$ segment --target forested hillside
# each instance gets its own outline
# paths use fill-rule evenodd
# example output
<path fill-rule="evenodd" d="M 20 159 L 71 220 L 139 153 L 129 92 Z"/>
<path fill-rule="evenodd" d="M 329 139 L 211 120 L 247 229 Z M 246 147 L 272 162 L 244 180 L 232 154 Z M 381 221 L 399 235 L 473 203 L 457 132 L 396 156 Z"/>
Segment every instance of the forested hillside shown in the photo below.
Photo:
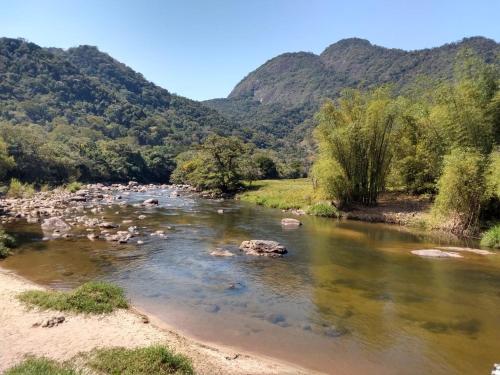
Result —
<path fill-rule="evenodd" d="M 481 37 L 474 37 L 435 48 L 413 51 L 386 48 L 372 45 L 369 41 L 355 38 L 342 40 L 329 46 L 319 55 L 303 52 L 282 54 L 270 60 L 246 76 L 233 90 L 227 98 L 210 100 L 205 103 L 243 126 L 257 131 L 253 139 L 260 146 L 294 145 L 303 140 L 312 128 L 310 120 L 323 101 L 328 98 L 336 98 L 344 88 L 368 89 L 387 83 L 393 84 L 396 93 L 404 93 L 408 87 L 422 78 L 438 81 L 448 80 L 452 78 L 457 55 L 465 49 L 470 49 L 487 63 L 498 61 L 500 54 L 500 44 L 492 40 Z M 261 131 L 269 135 L 264 139 L 259 139 Z"/>
<path fill-rule="evenodd" d="M 0 43 L 0 136 L 7 144 L 7 150 L 15 159 L 17 167 L 9 172 L 12 176 L 31 181 L 61 181 L 69 179 L 116 180 L 135 178 L 142 180 L 166 180 L 172 165 L 172 157 L 193 144 L 201 141 L 211 132 L 227 135 L 237 132 L 237 127 L 215 111 L 197 102 L 172 94 L 148 81 L 143 76 L 94 47 L 82 46 L 66 50 L 41 48 L 35 44 L 19 39 L 1 38 Z"/>

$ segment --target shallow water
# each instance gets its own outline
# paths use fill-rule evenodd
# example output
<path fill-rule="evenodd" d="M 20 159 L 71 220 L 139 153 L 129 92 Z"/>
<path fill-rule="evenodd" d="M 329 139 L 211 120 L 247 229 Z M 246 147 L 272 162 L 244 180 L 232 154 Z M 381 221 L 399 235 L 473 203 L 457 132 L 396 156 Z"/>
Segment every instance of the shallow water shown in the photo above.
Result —
<path fill-rule="evenodd" d="M 449 244 L 418 233 L 411 233 L 391 226 L 306 217 L 300 218 L 305 225 L 293 230 L 281 229 L 280 220 L 286 213 L 233 201 L 219 202 L 187 197 L 170 198 L 168 189 L 149 193 L 134 193 L 126 197 L 127 203 L 141 202 L 151 196 L 160 197 L 160 208 L 150 208 L 114 205 L 98 215 L 118 223 L 125 219 L 132 219 L 141 232 L 144 245 L 118 245 L 102 241 L 90 242 L 86 237 L 43 242 L 39 225 L 15 224 L 8 229 L 15 231 L 20 245 L 15 254 L 0 263 L 37 282 L 61 289 L 71 288 L 89 279 L 105 279 L 123 285 L 133 303 L 179 329 L 196 337 L 283 359 L 314 369 L 334 374 L 488 374 L 494 362 L 500 362 L 500 254 L 485 256 L 466 254 L 464 259 L 424 259 L 410 254 L 411 250 Z M 247 239 L 270 239 L 280 241 L 290 251 L 284 258 L 274 259 L 242 255 L 237 248 L 240 242 Z M 218 246 L 235 253 L 234 257 L 214 257 L 209 254 Z M 157 229 L 166 230 L 167 239 L 149 235 Z M 136 218 L 141 214 L 147 215 L 143 221 Z M 222 207 L 224 214 L 216 213 Z"/>

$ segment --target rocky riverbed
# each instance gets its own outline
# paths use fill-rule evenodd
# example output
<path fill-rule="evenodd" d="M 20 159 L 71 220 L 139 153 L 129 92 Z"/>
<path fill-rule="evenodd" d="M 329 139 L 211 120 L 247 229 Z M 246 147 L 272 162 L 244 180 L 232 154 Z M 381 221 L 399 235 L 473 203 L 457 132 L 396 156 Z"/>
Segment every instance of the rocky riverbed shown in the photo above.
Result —
<path fill-rule="evenodd" d="M 130 219 L 119 222 L 109 221 L 103 213 L 104 208 L 118 207 L 128 205 L 126 197 L 132 193 L 144 193 L 168 188 L 169 193 L 173 198 L 183 194 L 193 194 L 194 190 L 190 186 L 184 185 L 140 185 L 134 181 L 127 184 L 114 184 L 110 185 L 96 184 L 87 184 L 74 193 L 63 189 L 57 189 L 47 192 L 40 192 L 31 198 L 12 198 L 0 199 L 0 222 L 4 224 L 24 220 L 31 224 L 39 223 L 44 235 L 43 240 L 51 240 L 59 238 L 68 238 L 76 236 L 87 237 L 89 241 L 103 240 L 121 243 L 126 243 L 134 239 L 139 245 L 142 241 L 141 237 L 145 235 L 164 237 L 166 232 L 160 230 L 149 233 L 139 231 Z M 154 198 L 149 198 L 140 203 L 133 204 L 146 207 L 154 207 L 158 205 L 158 200 Z M 144 215 L 140 215 L 137 220 L 145 219 Z"/>

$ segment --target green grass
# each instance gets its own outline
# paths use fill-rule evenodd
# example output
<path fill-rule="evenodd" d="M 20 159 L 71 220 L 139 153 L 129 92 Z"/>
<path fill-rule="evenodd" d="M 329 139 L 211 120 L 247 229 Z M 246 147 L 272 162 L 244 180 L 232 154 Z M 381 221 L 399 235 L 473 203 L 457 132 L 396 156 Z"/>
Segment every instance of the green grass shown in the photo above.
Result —
<path fill-rule="evenodd" d="M 61 311 L 70 311 L 80 313 L 96 314 L 109 313 L 119 308 L 127 308 L 128 304 L 124 292 L 120 287 L 104 282 L 89 282 L 70 292 L 46 291 L 35 290 L 23 292 L 18 296 L 19 300 L 31 307 Z"/>
<path fill-rule="evenodd" d="M 82 188 L 82 184 L 78 182 L 71 182 L 66 186 L 66 190 L 70 192 L 70 193 L 74 193 L 76 192 Z"/>
<path fill-rule="evenodd" d="M 29 357 L 19 364 L 7 370 L 3 375 L 77 375 L 91 372 L 106 375 L 194 375 L 194 371 L 190 359 L 185 356 L 174 353 L 165 346 L 157 345 L 141 348 L 134 349 L 118 348 L 96 349 L 89 353 L 81 353 L 70 362 L 73 363 L 79 363 L 78 367 L 87 370 L 84 372 L 75 369 L 75 365 L 70 366 L 69 361 L 63 364 L 46 358 Z"/>
<path fill-rule="evenodd" d="M 17 365 L 5 371 L 3 375 L 77 375 L 78 373 L 70 368 L 55 361 L 46 358 L 42 358 L 28 357 L 24 361 Z"/>
<path fill-rule="evenodd" d="M 191 362 L 187 357 L 174 353 L 164 346 L 157 345 L 148 347 L 136 349 L 115 348 L 107 349 L 98 349 L 91 353 L 87 365 L 92 369 L 105 374 L 136 375 L 147 375 L 151 374 L 164 375 L 170 374 L 181 375 L 190 375 L 194 373 Z"/>
<path fill-rule="evenodd" d="M 272 208 L 287 209 L 294 209 L 305 208 L 316 201 L 314 190 L 310 179 L 302 179 L 276 180 L 262 180 L 254 182 L 250 185 L 247 185 L 248 190 L 238 195 L 240 200 Z"/>
<path fill-rule="evenodd" d="M 481 242 L 481 246 L 500 249 L 500 224 L 497 224 L 485 232 L 482 236 Z"/>
<path fill-rule="evenodd" d="M 319 203 L 314 204 L 308 208 L 307 212 L 309 215 L 325 217 L 333 217 L 337 218 L 340 217 L 340 213 L 338 209 L 334 206 L 328 203 L 321 202 Z"/>

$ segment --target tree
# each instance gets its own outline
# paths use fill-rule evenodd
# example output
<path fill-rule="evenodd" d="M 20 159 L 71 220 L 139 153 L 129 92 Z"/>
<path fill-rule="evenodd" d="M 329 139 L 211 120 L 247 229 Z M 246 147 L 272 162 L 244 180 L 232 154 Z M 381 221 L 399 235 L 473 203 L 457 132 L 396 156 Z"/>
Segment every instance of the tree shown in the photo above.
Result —
<path fill-rule="evenodd" d="M 328 172 L 333 176 L 339 185 L 346 187 L 342 192 L 337 189 L 327 189 L 337 194 L 333 198 L 337 199 L 342 206 L 354 202 L 369 205 L 375 205 L 379 192 L 385 187 L 385 179 L 389 168 L 391 157 L 391 149 L 396 119 L 396 108 L 387 88 L 381 88 L 367 93 L 362 93 L 357 90 L 345 90 L 337 103 L 329 102 L 325 103 L 317 116 L 319 123 L 315 133 L 316 139 L 319 145 L 319 158 L 323 163 L 329 160 L 331 167 L 336 169 Z"/>
<path fill-rule="evenodd" d="M 438 182 L 438 194 L 433 209 L 435 219 L 441 221 L 435 225 L 441 228 L 445 228 L 458 235 L 471 234 L 475 233 L 478 229 L 479 217 L 482 205 L 493 193 L 486 180 L 487 159 L 480 152 L 469 149 L 461 149 L 457 148 L 452 150 L 450 154 L 445 156 L 443 172 Z"/>
<path fill-rule="evenodd" d="M 3 180 L 7 174 L 15 165 L 14 159 L 8 154 L 7 146 L 3 140 L 4 139 L 0 138 L 0 180 Z"/>
<path fill-rule="evenodd" d="M 174 181 L 191 184 L 197 188 L 204 190 L 211 190 L 223 193 L 230 193 L 234 192 L 242 186 L 243 172 L 242 168 L 244 159 L 248 155 L 247 150 L 247 146 L 239 139 L 235 137 L 224 137 L 216 135 L 209 135 L 196 152 L 183 154 L 178 159 L 177 167 L 172 176 Z"/>

